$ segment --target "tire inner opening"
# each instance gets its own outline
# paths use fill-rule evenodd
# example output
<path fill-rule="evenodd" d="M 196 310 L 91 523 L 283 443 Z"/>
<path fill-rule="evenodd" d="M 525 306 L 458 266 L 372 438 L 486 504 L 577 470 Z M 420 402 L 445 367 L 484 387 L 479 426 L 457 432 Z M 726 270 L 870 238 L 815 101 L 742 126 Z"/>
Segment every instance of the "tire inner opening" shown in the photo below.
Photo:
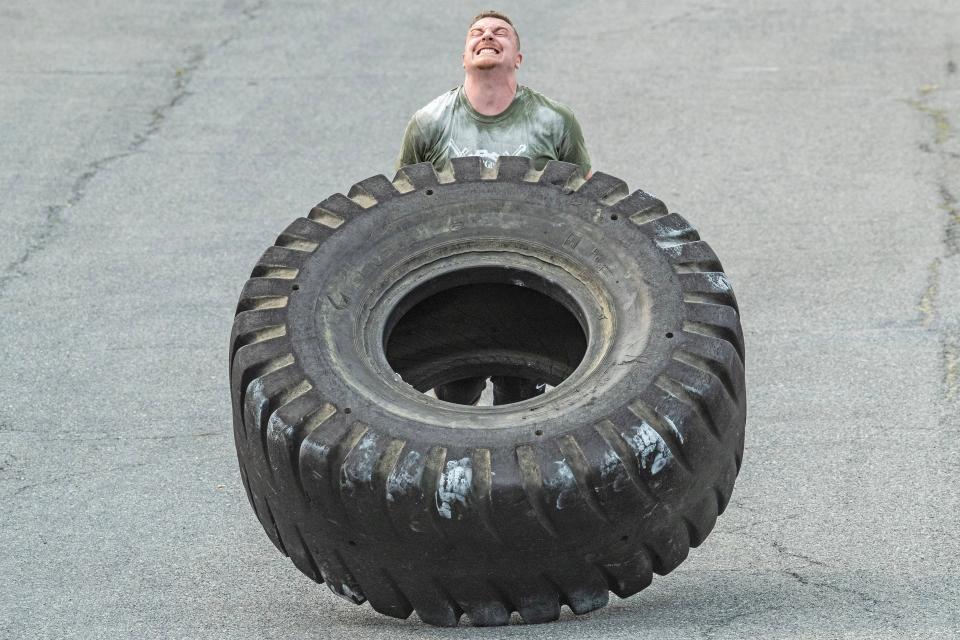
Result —
<path fill-rule="evenodd" d="M 456 404 L 498 405 L 514 403 L 539 395 L 558 385 L 576 369 L 585 354 L 588 338 L 583 311 L 570 294 L 555 284 L 532 272 L 500 267 L 477 267 L 452 272 L 425 282 L 406 295 L 388 317 L 383 338 L 383 348 L 390 367 L 403 381 L 419 391 Z"/>

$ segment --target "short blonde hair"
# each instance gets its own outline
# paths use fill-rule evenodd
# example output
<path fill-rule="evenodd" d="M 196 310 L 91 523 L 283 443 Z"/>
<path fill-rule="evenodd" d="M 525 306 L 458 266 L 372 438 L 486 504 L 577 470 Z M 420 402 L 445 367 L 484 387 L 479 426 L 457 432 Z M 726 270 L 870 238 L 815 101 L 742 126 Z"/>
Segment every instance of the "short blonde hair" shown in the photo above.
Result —
<path fill-rule="evenodd" d="M 514 33 L 518 51 L 520 48 L 520 40 L 518 32 L 514 24 L 508 16 L 495 10 L 487 10 L 481 12 L 473 18 L 470 24 L 471 28 L 475 23 L 483 18 L 490 17 L 502 20 L 503 21 L 510 25 Z"/>

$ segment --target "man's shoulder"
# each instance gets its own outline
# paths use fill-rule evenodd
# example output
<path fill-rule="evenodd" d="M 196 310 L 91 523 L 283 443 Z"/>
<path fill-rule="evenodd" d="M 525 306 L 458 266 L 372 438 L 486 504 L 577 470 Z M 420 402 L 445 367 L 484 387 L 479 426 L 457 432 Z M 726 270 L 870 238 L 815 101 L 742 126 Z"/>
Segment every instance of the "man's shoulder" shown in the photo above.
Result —
<path fill-rule="evenodd" d="M 545 95 L 524 85 L 523 89 L 526 94 L 526 98 L 529 104 L 534 108 L 542 112 L 555 115 L 554 117 L 564 122 L 568 122 L 575 119 L 573 112 L 567 105 Z"/>
<path fill-rule="evenodd" d="M 413 117 L 421 128 L 425 129 L 443 120 L 445 116 L 455 105 L 457 101 L 460 87 L 458 86 L 438 96 L 421 108 L 415 112 Z"/>

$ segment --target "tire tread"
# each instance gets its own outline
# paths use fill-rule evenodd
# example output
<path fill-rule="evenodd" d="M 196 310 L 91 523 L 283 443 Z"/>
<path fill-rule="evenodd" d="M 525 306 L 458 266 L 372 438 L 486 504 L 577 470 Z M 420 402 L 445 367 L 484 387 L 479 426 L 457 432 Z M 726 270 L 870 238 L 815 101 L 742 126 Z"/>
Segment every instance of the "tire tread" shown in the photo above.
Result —
<path fill-rule="evenodd" d="M 354 184 L 346 194 L 333 194 L 288 226 L 258 260 L 240 295 L 230 341 L 230 371 L 241 478 L 248 500 L 271 540 L 302 572 L 354 603 L 368 601 L 377 612 L 404 619 L 414 611 L 428 624 L 455 626 L 465 614 L 476 625 L 506 625 L 514 611 L 527 623 L 557 620 L 564 603 L 578 616 L 606 604 L 609 590 L 624 598 L 650 585 L 653 574 L 669 574 L 709 533 L 728 504 L 742 460 L 745 395 L 743 384 L 744 343 L 737 302 L 715 253 L 684 218 L 645 191 L 630 192 L 622 180 L 598 171 L 585 180 L 579 166 L 551 160 L 538 172 L 527 157 L 501 156 L 491 170 L 477 157 L 451 159 L 452 170 L 438 174 L 430 162 L 401 167 L 392 181 L 380 174 Z M 288 304 L 301 302 L 297 285 L 307 259 L 344 225 L 382 203 L 420 202 L 451 184 L 482 181 L 548 189 L 552 201 L 585 204 L 585 218 L 623 218 L 632 236 L 656 245 L 681 289 L 680 315 L 670 353 L 656 379 L 603 420 L 511 446 L 489 447 L 474 441 L 425 442 L 394 437 L 386 427 L 351 419 L 329 400 L 337 395 L 313 387 L 292 354 Z M 614 542 L 606 546 L 569 554 L 562 566 L 451 579 L 426 572 L 419 576 L 368 558 L 361 550 L 374 539 L 360 525 L 392 533 L 389 545 L 425 544 L 436 554 L 457 554 L 457 545 L 483 545 L 503 557 L 531 541 L 565 545 L 570 536 L 594 534 Z M 649 426 L 677 462 L 652 473 L 629 429 L 639 421 Z M 468 494 L 441 507 L 441 494 L 453 462 L 470 465 Z M 313 522 L 333 531 L 352 531 L 350 540 L 313 532 Z M 651 516 L 640 525 L 624 515 L 638 511 Z M 679 507 L 673 507 L 678 492 L 685 492 Z M 471 185 L 469 189 L 494 189 L 492 185 Z"/>

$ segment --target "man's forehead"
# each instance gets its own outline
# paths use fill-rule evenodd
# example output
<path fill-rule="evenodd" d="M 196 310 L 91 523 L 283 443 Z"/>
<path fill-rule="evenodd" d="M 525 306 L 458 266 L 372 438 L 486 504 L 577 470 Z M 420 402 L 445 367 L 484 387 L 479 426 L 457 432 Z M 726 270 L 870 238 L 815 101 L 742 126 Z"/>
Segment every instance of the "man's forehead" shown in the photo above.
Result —
<path fill-rule="evenodd" d="M 484 28 L 488 26 L 492 27 L 501 26 L 505 27 L 511 31 L 513 30 L 510 24 L 500 18 L 490 17 L 484 17 L 472 24 L 469 29 L 470 30 L 477 28 Z"/>

